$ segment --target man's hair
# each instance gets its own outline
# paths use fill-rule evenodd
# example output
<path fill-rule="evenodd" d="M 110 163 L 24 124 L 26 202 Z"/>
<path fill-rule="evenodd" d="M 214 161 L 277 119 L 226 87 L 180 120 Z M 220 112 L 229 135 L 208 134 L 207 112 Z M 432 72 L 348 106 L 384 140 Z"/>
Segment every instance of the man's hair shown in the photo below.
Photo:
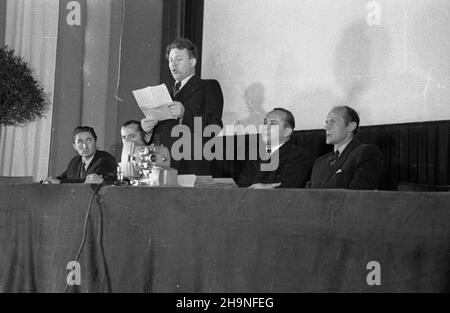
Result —
<path fill-rule="evenodd" d="M 173 49 L 178 49 L 180 50 L 187 49 L 188 54 L 190 59 L 194 58 L 197 59 L 197 47 L 188 39 L 184 38 L 180 38 L 175 40 L 168 45 L 166 49 L 166 57 L 168 60 L 170 52 Z"/>
<path fill-rule="evenodd" d="M 137 129 L 139 132 L 141 136 L 143 142 L 145 143 L 145 136 L 146 134 L 143 128 L 142 127 L 141 122 L 140 122 L 136 120 L 130 120 L 126 122 L 121 126 L 124 128 L 125 128 L 132 125 L 136 125 Z"/>
<path fill-rule="evenodd" d="M 73 132 L 73 141 L 75 144 L 75 138 L 77 134 L 84 132 L 89 132 L 95 140 L 97 140 L 97 136 L 93 128 L 88 126 L 79 126 L 75 128 Z"/>
<path fill-rule="evenodd" d="M 346 127 L 349 123 L 354 122 L 356 123 L 356 127 L 354 131 L 353 132 L 354 135 L 356 135 L 359 129 L 360 119 L 358 113 L 352 108 L 348 106 L 338 106 L 333 109 L 334 110 L 338 109 L 344 111 L 344 116 L 343 116 Z"/>
<path fill-rule="evenodd" d="M 282 108 L 275 108 L 271 111 L 280 111 L 285 113 L 284 123 L 285 122 L 293 131 L 295 128 L 295 119 L 293 115 L 289 110 Z"/>

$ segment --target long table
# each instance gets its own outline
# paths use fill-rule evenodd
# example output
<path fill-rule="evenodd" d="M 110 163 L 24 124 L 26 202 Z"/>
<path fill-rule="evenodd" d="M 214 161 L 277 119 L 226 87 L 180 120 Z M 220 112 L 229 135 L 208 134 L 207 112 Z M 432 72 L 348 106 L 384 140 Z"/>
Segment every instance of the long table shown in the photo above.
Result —
<path fill-rule="evenodd" d="M 109 186 L 95 190 L 95 185 L 34 185 L 0 186 L 0 292 L 248 292 L 448 292 L 450 288 L 450 193 L 427 193 L 327 190 L 265 190 L 202 188 L 154 188 Z"/>

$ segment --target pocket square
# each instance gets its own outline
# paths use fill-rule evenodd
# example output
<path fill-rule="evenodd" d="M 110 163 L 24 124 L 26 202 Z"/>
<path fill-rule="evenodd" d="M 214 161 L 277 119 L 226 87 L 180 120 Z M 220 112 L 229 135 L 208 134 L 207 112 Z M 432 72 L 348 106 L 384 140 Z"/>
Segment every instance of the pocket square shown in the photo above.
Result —
<path fill-rule="evenodd" d="M 342 173 L 343 172 L 342 169 L 340 169 L 336 171 L 336 174 Z"/>

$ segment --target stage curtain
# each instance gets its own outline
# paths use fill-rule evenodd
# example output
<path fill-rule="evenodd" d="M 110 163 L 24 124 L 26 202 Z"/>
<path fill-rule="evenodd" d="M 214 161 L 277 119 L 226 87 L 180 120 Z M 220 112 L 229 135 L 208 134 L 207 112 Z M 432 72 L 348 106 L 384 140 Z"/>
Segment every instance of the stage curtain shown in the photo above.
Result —
<path fill-rule="evenodd" d="M 59 7 L 57 0 L 41 0 L 37 1 L 27 0 L 7 0 L 5 44 L 12 48 L 27 61 L 32 68 L 37 79 L 46 92 L 49 103 L 49 107 L 45 117 L 29 124 L 24 127 L 0 126 L 0 175 L 7 176 L 33 176 L 35 180 L 39 180 L 47 176 L 49 159 L 52 113 L 53 93 L 54 85 Z"/>
<path fill-rule="evenodd" d="M 450 184 L 449 162 L 449 141 L 450 121 L 438 121 L 434 122 L 413 123 L 366 127 L 362 128 L 360 136 L 361 141 L 376 144 L 382 151 L 384 158 L 384 166 L 382 184 L 382 189 L 395 190 L 399 182 L 407 182 L 431 185 L 446 185 Z"/>

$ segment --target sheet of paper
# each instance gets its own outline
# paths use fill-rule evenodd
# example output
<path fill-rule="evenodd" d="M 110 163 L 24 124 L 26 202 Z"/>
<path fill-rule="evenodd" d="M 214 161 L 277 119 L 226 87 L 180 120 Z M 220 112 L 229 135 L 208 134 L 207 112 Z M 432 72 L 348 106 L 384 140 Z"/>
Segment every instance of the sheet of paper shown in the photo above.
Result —
<path fill-rule="evenodd" d="M 178 184 L 183 187 L 194 187 L 195 185 L 196 179 L 196 175 L 178 175 L 177 180 Z"/>
<path fill-rule="evenodd" d="M 238 187 L 235 182 L 232 178 L 213 178 L 214 182 L 216 187 L 221 188 L 236 188 Z"/>
<path fill-rule="evenodd" d="M 213 178 L 214 183 L 219 184 L 227 184 L 236 186 L 235 181 L 234 182 L 233 178 Z"/>
<path fill-rule="evenodd" d="M 196 178 L 196 184 L 209 184 L 213 185 L 214 184 L 214 180 L 213 180 L 212 176 L 208 176 L 198 175 Z"/>
<path fill-rule="evenodd" d="M 135 98 L 141 110 L 146 117 L 151 117 L 155 118 L 159 121 L 170 119 L 174 119 L 171 114 L 166 104 L 172 102 L 171 97 L 165 84 L 160 84 L 162 85 L 144 87 L 145 88 L 132 91 Z"/>
<path fill-rule="evenodd" d="M 142 111 L 146 117 L 152 117 L 158 120 L 159 121 L 161 121 L 169 119 L 175 119 L 172 115 L 172 114 L 168 105 L 162 105 L 154 108 L 148 107 L 140 107 Z"/>

